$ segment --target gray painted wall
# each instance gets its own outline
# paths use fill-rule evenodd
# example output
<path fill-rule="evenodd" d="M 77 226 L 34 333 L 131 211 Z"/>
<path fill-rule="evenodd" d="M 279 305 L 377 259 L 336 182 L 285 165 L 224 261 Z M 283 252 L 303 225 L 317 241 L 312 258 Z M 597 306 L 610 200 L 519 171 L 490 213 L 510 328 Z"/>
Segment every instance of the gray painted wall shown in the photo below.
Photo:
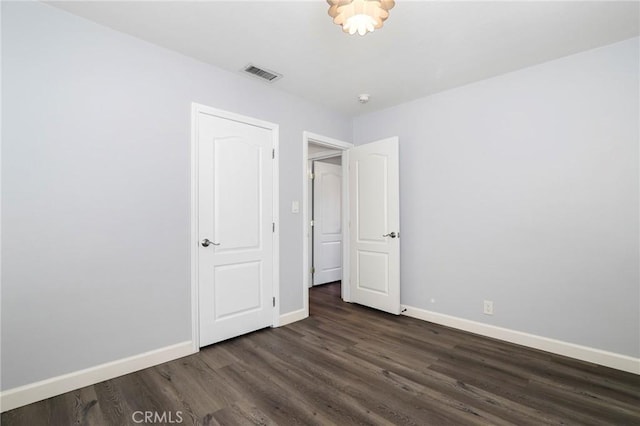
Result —
<path fill-rule="evenodd" d="M 640 356 L 639 223 L 639 39 L 635 38 L 441 93 L 380 112 L 361 116 L 354 121 L 354 140 L 357 145 L 397 134 L 400 139 L 401 252 L 402 303 L 432 311 L 636 357 Z M 494 301 L 494 317 L 481 314 L 484 299 Z"/>
<path fill-rule="evenodd" d="M 177 343 L 190 339 L 189 272 L 189 155 L 190 105 L 193 101 L 280 124 L 281 313 L 301 309 L 301 217 L 290 213 L 291 200 L 301 200 L 301 157 L 303 129 L 348 141 L 352 125 L 348 119 L 266 86 L 105 28 L 40 3 L 2 3 L 2 390 Z M 401 142 L 402 302 L 412 306 L 639 357 L 638 196 L 638 38 L 449 91 L 354 120 L 354 136 L 357 144 L 398 134 Z M 481 315 L 484 298 L 495 302 L 494 317 Z"/>
<path fill-rule="evenodd" d="M 301 309 L 302 224 L 300 215 L 290 214 L 291 200 L 302 200 L 302 131 L 306 130 L 340 139 L 350 138 L 351 120 L 248 78 L 235 75 L 114 31 L 43 4 L 2 2 L 2 370 L 2 390 L 190 340 L 189 215 L 189 154 L 191 101 L 280 124 L 281 313 Z"/>

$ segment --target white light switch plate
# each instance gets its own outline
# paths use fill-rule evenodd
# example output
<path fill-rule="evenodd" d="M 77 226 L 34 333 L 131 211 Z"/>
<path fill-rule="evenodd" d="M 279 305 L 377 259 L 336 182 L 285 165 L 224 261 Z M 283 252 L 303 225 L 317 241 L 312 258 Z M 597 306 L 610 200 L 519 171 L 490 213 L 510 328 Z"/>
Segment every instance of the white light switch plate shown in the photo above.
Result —
<path fill-rule="evenodd" d="M 299 213 L 299 201 L 292 201 L 291 210 L 292 213 Z"/>

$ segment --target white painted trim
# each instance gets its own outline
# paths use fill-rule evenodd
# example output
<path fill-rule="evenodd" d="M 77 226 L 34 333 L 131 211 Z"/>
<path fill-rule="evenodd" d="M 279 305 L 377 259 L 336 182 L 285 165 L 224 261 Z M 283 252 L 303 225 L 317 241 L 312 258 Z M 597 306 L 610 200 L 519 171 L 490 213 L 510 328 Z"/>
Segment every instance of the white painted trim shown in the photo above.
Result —
<path fill-rule="evenodd" d="M 429 311 L 419 308 L 402 305 L 402 314 L 411 317 L 489 337 L 572 358 L 640 375 L 640 359 L 624 355 L 562 341 L 487 324 Z"/>
<path fill-rule="evenodd" d="M 195 345 L 190 341 L 180 343 L 88 368 L 7 390 L 0 393 L 0 410 L 3 412 L 77 389 L 160 364 L 195 353 L 193 349 Z"/>
<path fill-rule="evenodd" d="M 309 296 L 310 274 L 310 264 L 309 260 L 310 252 L 310 247 L 309 206 L 310 199 L 309 192 L 309 178 L 308 143 L 308 134 L 305 130 L 303 133 L 302 148 L 302 203 L 302 240 L 302 284 L 303 288 L 302 299 L 303 312 L 307 317 L 309 314 Z"/>
<path fill-rule="evenodd" d="M 343 276 L 341 290 L 341 295 L 344 302 L 351 302 L 350 291 L 351 287 L 350 280 L 350 236 L 349 234 L 350 228 L 349 175 L 349 150 L 344 150 L 342 157 L 342 173 L 343 177 L 342 182 L 342 187 L 343 225 Z"/>
<path fill-rule="evenodd" d="M 272 198 L 273 196 L 272 211 L 273 221 L 275 224 L 275 231 L 272 242 L 273 246 L 273 297 L 275 297 L 275 305 L 273 311 L 272 327 L 279 327 L 281 322 L 280 317 L 280 253 L 279 249 L 280 245 L 280 228 L 279 213 L 280 209 L 279 202 L 279 160 L 280 156 L 279 145 L 279 125 L 273 123 L 271 128 L 273 139 L 272 145 L 274 150 L 273 179 L 273 183 Z"/>
<path fill-rule="evenodd" d="M 311 142 L 315 144 L 326 146 L 326 147 L 341 150 L 347 150 L 355 146 L 351 143 L 347 142 L 321 135 L 306 131 L 304 131 L 303 136 L 307 143 Z"/>
<path fill-rule="evenodd" d="M 279 327 L 280 319 L 279 311 L 280 303 L 279 237 L 280 233 L 279 212 L 279 125 L 250 117 L 214 108 L 193 102 L 192 110 L 191 140 L 190 144 L 191 154 L 191 179 L 190 183 L 191 189 L 191 234 L 190 238 L 191 254 L 191 284 L 192 340 L 196 353 L 199 349 L 198 275 L 198 260 L 197 251 L 199 247 L 198 222 L 198 145 L 197 141 L 198 131 L 198 114 L 203 113 L 226 119 L 248 124 L 270 130 L 272 135 L 272 147 L 275 153 L 273 168 L 273 190 L 272 219 L 275 224 L 275 231 L 273 241 L 273 283 L 272 296 L 276 298 L 276 301 L 272 316 L 272 327 Z"/>
<path fill-rule="evenodd" d="M 192 343 L 194 346 L 194 351 L 199 351 L 199 289 L 198 285 L 199 277 L 197 256 L 198 250 L 198 213 L 199 209 L 198 198 L 199 191 L 198 180 L 198 159 L 199 151 L 197 142 L 198 128 L 198 118 L 199 104 L 192 103 L 191 120 L 191 130 L 190 153 L 191 151 L 190 168 L 191 173 L 190 180 L 190 186 L 191 190 L 190 199 L 191 226 L 190 233 L 191 291 Z"/>
<path fill-rule="evenodd" d="M 290 312 L 285 314 L 281 315 L 279 321 L 279 326 L 284 326 L 304 319 L 309 316 L 308 311 L 305 311 L 304 308 L 299 310 Z"/>
<path fill-rule="evenodd" d="M 303 184 L 302 207 L 303 256 L 302 269 L 303 303 L 303 311 L 306 317 L 309 313 L 309 300 L 310 266 L 309 262 L 310 250 L 309 204 L 308 161 L 309 163 L 308 145 L 310 142 L 315 144 L 322 145 L 330 149 L 341 151 L 342 157 L 343 179 L 343 223 L 348 225 L 348 203 L 344 202 L 348 199 L 348 150 L 354 146 L 353 144 L 306 131 L 303 132 L 302 157 L 302 179 Z M 343 272 L 342 283 L 349 283 L 348 240 L 348 226 L 344 226 L 343 233 Z M 342 285 L 342 299 L 349 302 L 348 293 L 348 285 Z"/>
<path fill-rule="evenodd" d="M 324 159 L 337 157 L 341 156 L 342 152 L 341 150 L 328 150 L 330 151 L 326 151 L 318 152 L 313 154 L 309 154 L 308 157 L 309 160 L 320 160 Z"/>
<path fill-rule="evenodd" d="M 313 228 L 309 225 L 307 229 L 308 234 L 306 239 L 307 249 L 308 268 L 306 268 L 308 277 L 308 288 L 313 288 L 313 274 L 311 274 L 310 269 L 313 265 Z M 306 190 L 308 195 L 306 205 L 307 218 L 306 222 L 307 224 L 311 220 L 310 216 L 312 213 L 313 201 L 312 193 L 313 195 L 313 181 L 309 176 L 307 179 L 307 186 Z M 314 172 L 313 168 L 314 168 L 313 160 L 308 159 L 307 164 L 307 175 Z M 303 244 L 305 240 L 303 236 Z M 304 308 L 304 302 L 303 304 L 303 310 Z"/>

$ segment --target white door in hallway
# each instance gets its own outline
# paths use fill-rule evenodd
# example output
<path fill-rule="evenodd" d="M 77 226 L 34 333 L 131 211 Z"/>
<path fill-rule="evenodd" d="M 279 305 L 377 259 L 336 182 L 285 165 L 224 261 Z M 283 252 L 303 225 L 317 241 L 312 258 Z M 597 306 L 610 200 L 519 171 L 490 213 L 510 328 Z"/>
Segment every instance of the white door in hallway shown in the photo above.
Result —
<path fill-rule="evenodd" d="M 313 196 L 313 264 L 314 270 L 313 285 L 317 285 L 340 280 L 342 279 L 342 182 L 342 166 L 315 160 L 314 165 Z"/>
<path fill-rule="evenodd" d="M 228 119 L 198 110 L 194 121 L 197 150 L 198 220 L 198 267 L 199 345 L 203 346 L 273 325 L 273 249 L 273 166 L 272 152 L 277 129 L 242 122 L 242 118 Z"/>
<path fill-rule="evenodd" d="M 350 226 L 349 230 L 350 262 L 350 285 L 351 301 L 394 314 L 400 314 L 400 235 L 399 212 L 399 159 L 398 138 L 392 138 L 357 146 L 349 150 L 349 206 Z"/>

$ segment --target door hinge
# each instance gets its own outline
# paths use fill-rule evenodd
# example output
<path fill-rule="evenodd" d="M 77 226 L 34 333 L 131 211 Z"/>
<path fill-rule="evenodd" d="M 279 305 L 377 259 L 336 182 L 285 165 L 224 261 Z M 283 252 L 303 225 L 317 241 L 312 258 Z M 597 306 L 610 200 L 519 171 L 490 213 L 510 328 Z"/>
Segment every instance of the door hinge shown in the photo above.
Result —
<path fill-rule="evenodd" d="M 275 222 L 272 222 L 272 232 L 275 233 Z"/>
<path fill-rule="evenodd" d="M 272 151 L 272 159 L 275 159 L 275 148 L 273 148 Z"/>
<path fill-rule="evenodd" d="M 313 227 L 314 227 L 314 220 L 311 220 L 310 222 L 310 226 Z"/>
<path fill-rule="evenodd" d="M 313 172 L 309 172 L 309 179 L 314 180 L 315 178 L 315 174 Z"/>
<path fill-rule="evenodd" d="M 274 308 L 276 305 L 276 299 L 274 296 L 272 299 L 272 304 Z"/>
<path fill-rule="evenodd" d="M 315 267 L 311 267 L 310 269 L 310 273 L 313 274 L 315 273 Z"/>

